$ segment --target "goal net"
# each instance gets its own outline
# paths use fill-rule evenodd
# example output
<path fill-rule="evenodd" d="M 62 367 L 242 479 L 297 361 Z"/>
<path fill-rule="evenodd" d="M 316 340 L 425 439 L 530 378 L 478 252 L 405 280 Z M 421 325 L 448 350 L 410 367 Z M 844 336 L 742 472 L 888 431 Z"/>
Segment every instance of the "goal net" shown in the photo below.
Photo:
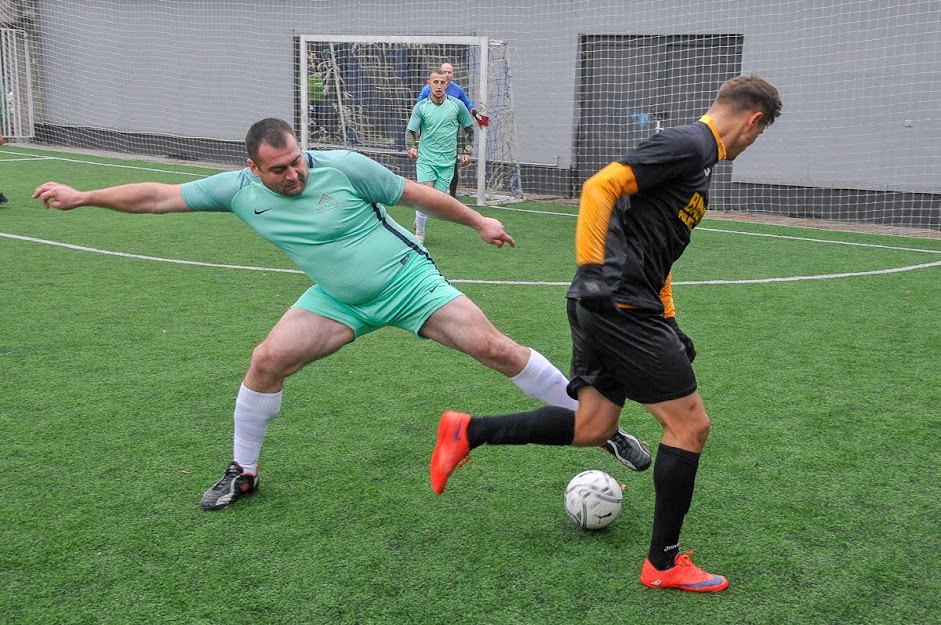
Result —
<path fill-rule="evenodd" d="M 0 0 L 0 27 L 25 33 L 25 47 L 0 49 L 19 52 L 17 97 L 5 103 L 5 120 L 19 119 L 22 140 L 45 145 L 100 149 L 242 166 L 245 162 L 244 135 L 253 121 L 272 116 L 288 120 L 308 148 L 351 147 L 412 178 L 415 164 L 404 153 L 405 127 L 412 107 L 431 69 L 447 60 L 455 66 L 455 80 L 492 122 L 479 136 L 474 163 L 459 169 L 460 189 L 479 200 L 577 198 L 585 179 L 657 130 L 695 121 L 707 109 L 722 81 L 739 74 L 759 74 L 776 86 L 783 97 L 783 115 L 744 155 L 714 168 L 710 210 L 941 230 L 941 12 L 937 0 L 738 0 L 633 0 L 557 0 L 542 4 L 526 0 L 441 0 L 435 3 L 315 0 Z M 36 112 L 31 139 L 25 117 L 28 93 Z"/>
<path fill-rule="evenodd" d="M 459 169 L 459 181 L 475 195 L 478 204 L 523 200 L 516 143 L 509 62 L 505 43 L 482 37 L 392 37 L 303 35 L 299 37 L 300 79 L 299 108 L 301 112 L 302 145 L 318 149 L 349 148 L 365 153 L 414 179 L 414 165 L 400 158 L 405 152 L 406 127 L 412 110 L 432 70 L 447 62 L 454 66 L 453 82 L 461 86 L 477 111 L 489 117 L 489 125 L 474 129 L 476 147 L 473 165 Z"/>
<path fill-rule="evenodd" d="M 33 86 L 31 82 L 30 53 L 26 32 L 16 29 L 0 28 L 0 134 L 6 140 L 24 140 L 32 138 L 34 117 L 33 104 Z"/>

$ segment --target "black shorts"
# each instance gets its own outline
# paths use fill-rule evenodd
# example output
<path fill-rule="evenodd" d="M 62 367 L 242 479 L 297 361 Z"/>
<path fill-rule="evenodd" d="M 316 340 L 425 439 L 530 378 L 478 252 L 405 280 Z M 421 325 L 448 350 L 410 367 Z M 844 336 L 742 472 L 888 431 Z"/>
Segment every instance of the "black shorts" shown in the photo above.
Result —
<path fill-rule="evenodd" d="M 612 402 L 622 407 L 626 398 L 644 405 L 681 398 L 693 393 L 697 388 L 696 378 L 684 347 L 661 313 L 636 309 L 615 309 L 599 314 L 587 310 L 574 299 L 569 299 L 567 307 L 573 346 L 571 381 L 568 386 L 568 393 L 575 399 L 579 389 L 590 385 Z"/>

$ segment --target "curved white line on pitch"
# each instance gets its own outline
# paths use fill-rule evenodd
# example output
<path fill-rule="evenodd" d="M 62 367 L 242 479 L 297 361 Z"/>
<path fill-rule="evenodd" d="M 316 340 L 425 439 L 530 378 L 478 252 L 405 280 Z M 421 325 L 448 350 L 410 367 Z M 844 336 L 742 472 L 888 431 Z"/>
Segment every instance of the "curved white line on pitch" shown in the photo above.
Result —
<path fill-rule="evenodd" d="M 304 274 L 299 269 L 277 268 L 211 263 L 149 256 L 119 252 L 6 233 L 0 233 L 0 237 L 26 241 L 81 251 L 128 258 L 204 267 L 281 273 Z M 705 285 L 754 284 L 819 280 L 898 273 L 940 266 L 941 261 L 927 263 L 902 267 L 861 272 L 851 272 L 805 276 L 798 276 L 771 278 L 731 280 L 676 281 L 675 285 Z M 537 281 L 509 281 L 466 279 L 451 279 L 450 282 L 472 284 L 544 286 L 568 286 L 571 282 Z M 941 252 L 932 250 L 908 250 L 935 253 Z M 803 240 L 796 237 L 782 237 Z"/>
<path fill-rule="evenodd" d="M 3 162 L 42 160 L 55 160 L 100 166 L 172 174 L 177 174 L 190 177 L 204 177 L 206 173 L 198 173 L 160 169 L 152 167 L 125 165 L 114 163 L 92 161 L 40 154 L 36 155 L 29 151 L 19 152 L 6 148 L 5 153 L 9 155 L 25 156 L 30 158 L 12 159 Z M 696 230 L 711 232 L 715 232 L 797 240 L 865 247 L 932 253 L 941 253 L 941 250 L 929 250 L 840 241 L 825 239 L 817 239 L 784 235 L 780 235 L 729 230 L 701 226 Z M 491 205 L 486 208 L 517 212 L 577 218 L 577 213 L 561 212 L 531 209 L 525 209 L 500 205 Z M 802 229 L 818 230 L 811 227 L 793 225 L 788 227 Z M 218 168 L 193 165 L 193 167 L 214 171 Z M 716 216 L 720 221 L 722 216 Z"/>
<path fill-rule="evenodd" d="M 935 250 L 865 243 L 803 237 L 765 233 L 741 231 L 699 226 L 695 231 L 715 232 L 719 233 L 782 239 L 852 246 L 904 251 L 910 251 L 937 254 L 941 254 L 941 250 Z M 577 217 L 578 214 L 547 211 L 500 206 L 489 207 L 509 211 L 570 217 Z M 784 226 L 797 228 L 798 226 Z"/>
<path fill-rule="evenodd" d="M 4 160 L 0 162 L 6 162 L 34 160 L 55 160 L 100 166 L 172 174 L 193 177 L 204 177 L 206 173 L 198 173 L 160 169 L 152 167 L 124 165 L 115 163 L 100 162 L 69 158 L 58 156 L 35 154 L 29 150 L 20 152 L 6 148 L 4 152 L 10 155 L 26 156 L 30 158 Z M 699 226 L 698 230 L 702 231 L 726 233 L 817 242 L 908 251 L 913 251 L 929 253 L 941 253 L 941 250 L 931 250 L 886 246 L 875 244 L 857 243 L 823 239 L 816 239 L 801 237 L 729 230 Z M 561 212 L 519 208 L 499 205 L 492 205 L 487 207 L 493 209 L 526 213 L 568 217 L 577 217 L 577 213 Z M 811 227 L 793 225 L 788 227 L 802 229 L 819 230 Z M 218 169 L 213 167 L 201 167 L 213 171 Z M 721 215 L 714 218 L 721 220 Z M 192 167 L 201 168 L 197 164 Z"/>
<path fill-rule="evenodd" d="M 696 228 L 699 230 L 729 234 L 734 234 L 791 240 L 851 246 L 903 251 L 919 252 L 933 254 L 941 254 L 941 250 L 937 250 L 917 248 L 912 248 L 866 243 L 841 241 L 837 240 L 821 239 L 802 237 L 791 235 L 782 235 L 766 233 L 759 233 L 713 228 Z"/>
<path fill-rule="evenodd" d="M 27 156 L 25 155 L 21 157 L 9 158 L 0 158 L 0 164 L 5 163 L 32 162 L 46 160 L 50 160 L 50 157 L 42 156 Z M 17 153 L 13 153 L 13 155 L 17 155 Z"/>
<path fill-rule="evenodd" d="M 941 260 L 937 262 L 894 268 L 861 272 L 852 272 L 804 276 L 798 276 L 774 278 L 731 280 L 715 280 L 693 281 L 686 282 L 677 280 L 674 284 L 681 285 L 712 285 L 735 284 L 753 284 L 818 280 L 836 279 L 850 277 L 879 275 L 906 272 L 915 270 L 941 266 Z"/>
<path fill-rule="evenodd" d="M 144 171 L 158 173 L 175 174 L 183 176 L 196 177 L 205 177 L 207 173 L 197 173 L 173 170 L 168 170 L 151 167 L 127 165 L 114 163 L 100 162 L 46 155 L 38 155 L 25 152 L 19 152 L 11 151 L 5 153 L 4 156 L 14 155 L 24 157 L 22 158 L 4 158 L 0 159 L 0 163 L 23 162 L 29 162 L 39 160 L 54 160 L 87 165 Z M 216 168 L 208 167 L 203 168 L 212 171 L 216 171 Z M 199 168 L 198 164 L 191 167 Z"/>
<path fill-rule="evenodd" d="M 303 274 L 302 271 L 295 269 L 273 268 L 210 263 L 158 257 L 118 252 L 83 246 L 5 233 L 0 233 L 0 237 L 15 239 L 43 244 L 75 250 L 107 255 L 160 262 L 206 267 L 271 272 Z"/>

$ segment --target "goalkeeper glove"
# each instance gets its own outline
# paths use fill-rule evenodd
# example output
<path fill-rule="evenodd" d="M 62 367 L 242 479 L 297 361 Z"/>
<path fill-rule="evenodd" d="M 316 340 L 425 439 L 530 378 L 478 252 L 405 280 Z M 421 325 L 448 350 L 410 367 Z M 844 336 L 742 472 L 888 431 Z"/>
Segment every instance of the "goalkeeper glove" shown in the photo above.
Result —
<path fill-rule="evenodd" d="M 480 127 L 485 127 L 489 125 L 489 117 L 480 113 L 476 109 L 471 112 L 473 116 L 477 122 Z"/>
<path fill-rule="evenodd" d="M 675 317 L 667 317 L 666 321 L 677 335 L 685 350 L 691 364 L 694 360 L 697 353 L 693 342 L 679 327 Z"/>
<path fill-rule="evenodd" d="M 602 313 L 615 309 L 612 290 L 604 279 L 602 265 L 598 264 L 585 264 L 578 268 L 578 281 L 580 293 L 579 301 L 582 306 L 593 313 Z"/>

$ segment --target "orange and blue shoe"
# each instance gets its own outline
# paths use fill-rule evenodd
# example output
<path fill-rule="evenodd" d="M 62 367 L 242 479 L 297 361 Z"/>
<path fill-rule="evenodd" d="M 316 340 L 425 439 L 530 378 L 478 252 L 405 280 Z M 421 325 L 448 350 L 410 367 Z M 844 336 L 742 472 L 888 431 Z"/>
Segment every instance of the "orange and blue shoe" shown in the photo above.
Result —
<path fill-rule="evenodd" d="M 728 580 L 723 576 L 711 574 L 699 568 L 691 562 L 690 555 L 694 552 L 690 551 L 684 554 L 678 554 L 675 559 L 675 565 L 669 569 L 662 571 L 656 569 L 647 558 L 643 565 L 640 579 L 644 585 L 652 588 L 685 590 L 691 592 L 719 592 L 728 587 Z"/>
<path fill-rule="evenodd" d="M 439 423 L 436 445 L 430 462 L 430 474 L 433 491 L 437 494 L 442 493 L 452 472 L 469 461 L 470 444 L 467 438 L 467 427 L 472 415 L 449 410 L 442 414 Z"/>

